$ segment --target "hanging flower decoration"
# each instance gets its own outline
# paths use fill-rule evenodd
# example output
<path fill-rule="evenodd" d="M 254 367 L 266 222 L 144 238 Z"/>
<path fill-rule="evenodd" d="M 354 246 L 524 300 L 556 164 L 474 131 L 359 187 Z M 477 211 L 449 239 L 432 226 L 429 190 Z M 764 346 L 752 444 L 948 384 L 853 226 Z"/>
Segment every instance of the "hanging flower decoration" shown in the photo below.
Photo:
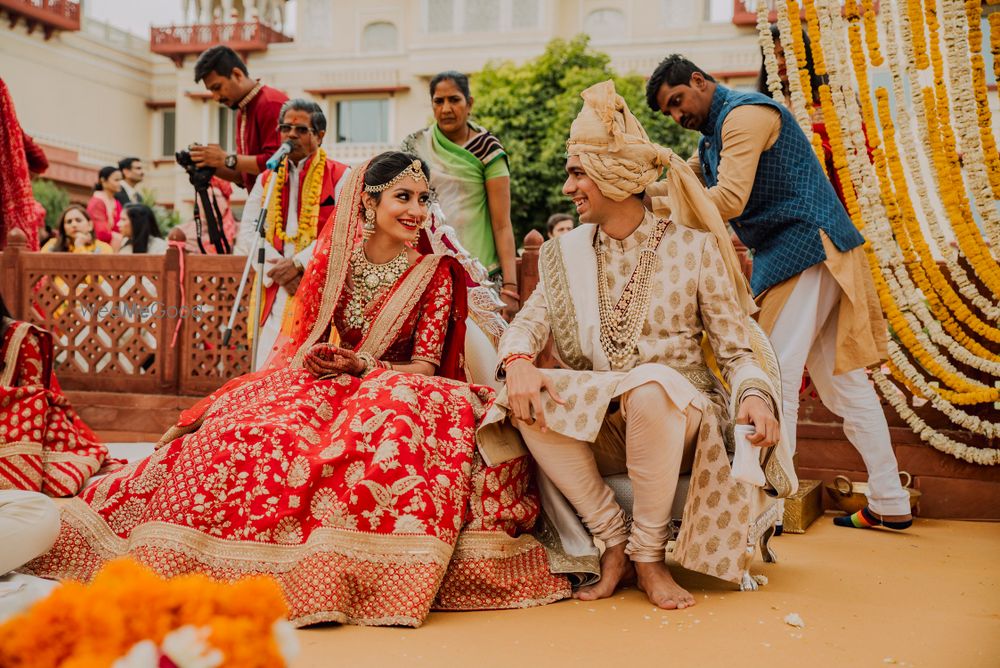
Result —
<path fill-rule="evenodd" d="M 963 188 L 955 188 L 967 178 L 978 209 L 994 199 L 982 128 L 992 120 L 983 115 L 975 99 L 979 78 L 966 50 L 966 35 L 958 29 L 971 21 L 971 5 L 960 0 L 942 0 L 943 25 L 938 24 L 934 3 L 907 2 L 902 19 L 889 20 L 898 7 L 882 4 L 882 26 L 889 38 L 889 62 L 906 161 L 904 166 L 885 87 L 871 93 L 868 80 L 869 67 L 884 64 L 872 2 L 847 0 L 842 8 L 833 0 L 803 0 L 816 72 L 828 76 L 829 84 L 819 89 L 824 121 L 829 135 L 833 161 L 851 220 L 869 237 L 865 250 L 880 301 L 895 338 L 889 344 L 890 363 L 875 376 L 877 386 L 912 429 L 934 447 L 965 460 L 983 464 L 1000 462 L 999 449 L 970 447 L 931 429 L 908 405 L 885 371 L 917 398 L 925 401 L 962 429 L 994 439 L 1000 432 L 1000 425 L 967 413 L 957 406 L 1000 402 L 1000 387 L 967 376 L 952 363 L 951 359 L 1000 379 L 1000 356 L 995 352 L 1000 332 L 992 323 L 998 322 L 997 264 L 985 248 Z M 991 294 L 985 296 L 966 274 L 929 199 L 927 183 L 937 185 L 948 223 L 962 253 Z M 910 179 L 914 183 L 931 237 L 944 257 L 953 284 L 943 275 L 922 228 L 918 212 L 910 196 Z M 933 178 L 925 178 L 913 139 L 908 106 L 912 104 L 925 155 L 931 158 Z M 965 93 L 947 90 L 939 32 L 943 32 L 950 80 L 958 87 L 965 83 Z M 931 65 L 935 87 L 920 87 L 918 71 Z M 910 77 L 912 101 L 906 99 L 902 77 Z M 991 233 L 996 223 L 986 211 L 986 231 Z M 892 37 L 898 28 L 905 57 L 899 55 L 900 46 Z M 962 146 L 963 163 L 959 164 L 957 147 Z M 786 3 L 789 12 L 798 6 Z"/>

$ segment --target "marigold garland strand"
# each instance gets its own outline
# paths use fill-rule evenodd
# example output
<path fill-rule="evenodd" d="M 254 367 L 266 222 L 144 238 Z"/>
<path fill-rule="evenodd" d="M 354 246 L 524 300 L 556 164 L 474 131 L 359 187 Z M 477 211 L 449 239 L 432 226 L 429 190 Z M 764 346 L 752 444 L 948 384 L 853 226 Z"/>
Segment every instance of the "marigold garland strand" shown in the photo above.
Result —
<path fill-rule="evenodd" d="M 897 25 L 899 29 L 899 39 L 889 39 L 888 54 L 893 83 L 893 93 L 901 131 L 899 135 L 910 178 L 920 200 L 920 206 L 936 247 L 945 263 L 952 283 L 957 287 L 960 294 L 968 300 L 991 322 L 1000 322 L 1000 309 L 995 300 L 981 294 L 976 284 L 971 281 L 964 267 L 958 261 L 958 250 L 947 238 L 937 210 L 930 201 L 930 192 L 937 192 L 936 183 L 930 173 L 925 180 L 924 167 L 918 157 L 918 143 L 911 124 L 910 103 L 905 94 L 903 76 L 907 77 L 912 95 L 912 110 L 924 155 L 929 156 L 930 150 L 928 122 L 924 113 L 923 95 L 918 78 L 909 15 L 904 12 L 894 16 L 894 6 L 889 5 L 881 14 L 883 28 L 887 35 L 893 36 Z"/>
<path fill-rule="evenodd" d="M 867 235 L 884 247 L 877 255 L 869 242 L 865 248 L 880 300 L 897 337 L 926 371 L 942 379 L 951 389 L 943 389 L 925 380 L 896 341 L 890 341 L 890 368 L 915 395 L 925 397 L 954 423 L 974 433 L 995 437 L 1000 427 L 959 410 L 955 405 L 983 403 L 1000 399 L 1000 389 L 984 386 L 961 375 L 937 350 L 913 313 L 919 313 L 935 343 L 944 344 L 953 357 L 996 374 L 996 356 L 965 333 L 951 315 L 953 311 L 984 338 L 996 338 L 997 330 L 977 318 L 946 285 L 921 234 L 908 191 L 888 108 L 888 92 L 881 88 L 876 94 L 887 139 L 883 150 L 867 84 L 867 66 L 860 42 L 859 20 L 863 15 L 869 59 L 881 63 L 874 13 L 866 2 L 859 11 L 856 2 L 847 1 L 845 10 L 849 23 L 850 52 L 862 100 L 861 111 L 853 103 L 848 64 L 833 35 L 845 32 L 839 6 L 824 0 L 821 18 L 813 0 L 804 3 L 817 74 L 829 74 L 833 85 L 820 88 L 824 117 L 833 150 L 833 161 L 844 190 L 845 202 L 854 224 L 860 228 L 868 221 Z M 875 374 L 876 383 L 903 419 L 930 445 L 960 458 L 978 463 L 997 463 L 1000 450 L 970 448 L 931 429 L 901 400 L 897 389 L 880 373 Z M 927 147 L 955 149 L 954 139 L 935 114 L 925 141 Z M 957 235 L 970 232 L 960 224 L 969 222 L 962 213 L 960 200 L 953 202 L 948 215 L 960 214 L 959 225 L 952 225 Z M 932 47 L 937 47 L 936 17 L 932 9 L 927 15 Z M 950 331 L 961 337 L 961 343 L 944 333 L 934 316 L 942 317 Z M 935 316 L 920 306 L 918 289 L 927 295 Z M 920 3 L 910 3 L 908 19 L 920 15 Z M 948 162 L 942 162 L 938 150 L 935 165 L 939 178 Z M 972 290 L 979 303 L 995 313 L 995 307 Z M 824 57 L 821 39 L 825 39 L 833 59 L 828 62 Z M 901 77 L 894 71 L 894 92 L 901 94 Z M 990 262 L 981 263 L 974 268 L 990 274 Z M 873 164 L 868 159 L 864 138 L 872 147 Z M 988 359 L 976 358 L 974 352 L 987 353 Z M 918 286 L 912 283 L 906 269 L 912 272 Z M 890 38 L 890 64 L 895 46 Z M 935 77 L 940 73 L 939 63 L 935 62 Z M 910 287 L 909 299 L 901 288 Z M 896 303 L 908 305 L 904 313 Z M 920 61 L 911 63 L 915 72 Z M 963 294 L 971 287 L 966 281 Z"/>

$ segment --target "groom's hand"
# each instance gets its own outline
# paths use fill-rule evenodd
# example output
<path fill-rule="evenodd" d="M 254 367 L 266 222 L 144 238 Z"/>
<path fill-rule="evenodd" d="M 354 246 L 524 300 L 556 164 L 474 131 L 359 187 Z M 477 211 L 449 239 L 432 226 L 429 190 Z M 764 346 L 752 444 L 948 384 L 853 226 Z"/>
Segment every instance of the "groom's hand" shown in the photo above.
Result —
<path fill-rule="evenodd" d="M 780 437 L 780 426 L 778 421 L 774 416 L 768 402 L 758 396 L 750 394 L 746 396 L 740 404 L 736 422 L 740 424 L 752 424 L 755 428 L 755 433 L 747 438 L 750 444 L 759 447 L 769 447 L 775 445 Z"/>
<path fill-rule="evenodd" d="M 546 390 L 557 404 L 563 405 L 564 401 L 557 393 L 554 383 L 529 361 L 524 359 L 516 359 L 506 369 L 506 383 L 511 411 L 515 419 L 537 427 L 543 431 L 547 430 L 541 396 L 541 391 Z"/>

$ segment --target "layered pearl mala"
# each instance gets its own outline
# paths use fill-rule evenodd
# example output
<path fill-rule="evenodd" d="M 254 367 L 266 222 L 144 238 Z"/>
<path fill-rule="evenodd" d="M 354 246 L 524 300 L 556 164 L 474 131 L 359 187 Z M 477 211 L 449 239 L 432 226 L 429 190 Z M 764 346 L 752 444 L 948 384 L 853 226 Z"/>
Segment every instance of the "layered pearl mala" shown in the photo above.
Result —
<path fill-rule="evenodd" d="M 383 264 L 372 263 L 365 255 L 363 246 L 359 246 L 352 254 L 351 263 L 353 291 L 345 310 L 345 316 L 348 326 L 366 333 L 369 325 L 366 311 L 370 305 L 380 300 L 385 293 L 405 272 L 409 265 L 405 246 L 398 256 Z"/>
<path fill-rule="evenodd" d="M 638 340 L 648 315 L 651 291 L 651 279 L 656 261 L 656 250 L 667 226 L 666 221 L 660 220 L 640 252 L 640 258 L 617 303 L 612 305 L 606 278 L 607 273 L 606 250 L 599 233 L 595 236 L 597 265 L 600 323 L 600 343 L 613 368 L 623 368 L 635 352 Z"/>

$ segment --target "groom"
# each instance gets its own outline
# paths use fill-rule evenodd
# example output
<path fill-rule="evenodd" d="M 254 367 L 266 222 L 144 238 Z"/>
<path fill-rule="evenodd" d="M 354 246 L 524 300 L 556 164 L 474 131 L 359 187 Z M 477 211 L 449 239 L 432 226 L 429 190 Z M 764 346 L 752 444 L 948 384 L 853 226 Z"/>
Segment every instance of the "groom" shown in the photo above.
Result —
<path fill-rule="evenodd" d="M 576 205 L 582 225 L 541 248 L 540 283 L 499 342 L 500 376 L 507 380 L 496 404 L 510 415 L 539 466 L 573 506 L 592 535 L 605 545 L 599 581 L 577 592 L 585 600 L 607 597 L 634 572 L 651 602 L 665 610 L 693 606 L 695 598 L 674 581 L 664 561 L 671 507 L 679 476 L 695 468 L 675 554 L 682 566 L 734 581 L 747 564 L 746 525 L 750 513 L 749 488 L 731 477 L 724 436 L 732 419 L 755 426 L 752 445 L 770 447 L 780 440 L 774 390 L 755 360 L 746 323 L 751 301 L 723 224 L 689 169 L 668 150 L 652 143 L 610 80 L 583 91 L 584 107 L 571 127 L 564 192 Z M 643 191 L 669 164 L 672 178 L 688 190 L 688 206 L 671 221 L 654 217 L 642 204 Z M 602 476 L 626 471 L 633 485 L 634 503 L 631 527 Z M 708 370 L 701 343 L 704 331 L 733 394 L 730 400 Z M 532 361 L 552 334 L 562 370 L 539 370 Z"/>

